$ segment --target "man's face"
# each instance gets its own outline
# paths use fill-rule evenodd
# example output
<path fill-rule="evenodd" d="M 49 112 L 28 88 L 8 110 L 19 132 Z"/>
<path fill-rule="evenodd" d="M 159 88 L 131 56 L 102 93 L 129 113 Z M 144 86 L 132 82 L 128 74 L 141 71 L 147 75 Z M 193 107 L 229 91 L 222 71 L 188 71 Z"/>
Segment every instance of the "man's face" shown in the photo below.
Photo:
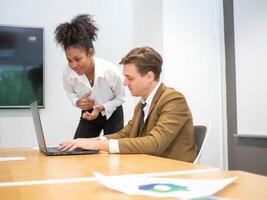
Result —
<path fill-rule="evenodd" d="M 66 50 L 66 56 L 68 61 L 69 67 L 75 71 L 78 75 L 82 75 L 88 72 L 89 66 L 90 68 L 91 60 L 91 56 L 84 50 L 80 48 L 70 47 Z"/>
<path fill-rule="evenodd" d="M 130 91 L 132 96 L 140 96 L 144 98 L 146 98 L 148 93 L 149 80 L 147 75 L 145 75 L 141 76 L 141 75 L 138 71 L 137 66 L 136 68 L 135 64 L 129 63 L 131 64 L 125 64 L 124 66 L 123 73 L 125 77 L 124 82 L 124 86 L 127 86 Z"/>

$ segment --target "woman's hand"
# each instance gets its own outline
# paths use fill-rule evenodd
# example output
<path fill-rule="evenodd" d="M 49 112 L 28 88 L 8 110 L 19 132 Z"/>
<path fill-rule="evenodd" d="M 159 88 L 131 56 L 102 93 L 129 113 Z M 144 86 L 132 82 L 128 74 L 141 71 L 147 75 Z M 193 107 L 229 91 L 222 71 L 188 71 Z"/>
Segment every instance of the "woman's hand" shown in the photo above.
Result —
<path fill-rule="evenodd" d="M 93 100 L 88 99 L 88 98 L 92 93 L 93 92 L 89 92 L 87 93 L 80 99 L 76 102 L 76 106 L 82 109 L 83 110 L 91 110 L 93 107 L 95 103 L 95 101 Z"/>
<path fill-rule="evenodd" d="M 91 113 L 87 111 L 83 113 L 82 118 L 86 119 L 90 121 L 96 119 L 101 111 L 104 110 L 104 106 L 99 104 L 95 104 L 93 107 L 93 111 Z"/>

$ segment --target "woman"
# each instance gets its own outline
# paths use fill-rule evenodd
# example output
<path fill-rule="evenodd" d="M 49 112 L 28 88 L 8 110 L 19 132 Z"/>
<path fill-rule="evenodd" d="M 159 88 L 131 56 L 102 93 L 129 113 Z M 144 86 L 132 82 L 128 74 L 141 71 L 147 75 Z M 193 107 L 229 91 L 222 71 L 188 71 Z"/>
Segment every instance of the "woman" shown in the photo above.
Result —
<path fill-rule="evenodd" d="M 93 42 L 97 36 L 97 29 L 90 15 L 78 15 L 69 24 L 68 22 L 60 24 L 55 31 L 55 40 L 65 51 L 66 57 L 68 61 L 68 67 L 64 68 L 63 79 L 64 88 L 72 104 L 81 109 L 81 114 L 80 121 L 75 134 L 74 138 L 80 138 L 97 137 L 103 129 L 104 134 L 111 134 L 123 128 L 123 114 L 122 105 L 125 100 L 125 92 L 121 74 L 118 68 L 112 63 L 94 56 L 94 51 Z"/>

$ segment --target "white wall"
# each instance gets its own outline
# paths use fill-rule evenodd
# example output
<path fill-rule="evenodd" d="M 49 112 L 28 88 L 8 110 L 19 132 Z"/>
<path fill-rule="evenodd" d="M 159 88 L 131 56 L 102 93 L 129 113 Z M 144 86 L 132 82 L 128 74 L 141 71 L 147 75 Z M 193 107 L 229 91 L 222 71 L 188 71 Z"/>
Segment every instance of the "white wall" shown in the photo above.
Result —
<path fill-rule="evenodd" d="M 160 53 L 162 54 L 163 52 L 163 4 L 162 0 L 134 0 L 133 3 L 133 42 L 135 46 L 151 46 Z"/>
<path fill-rule="evenodd" d="M 160 0 L 134 0 L 132 10 L 133 8 L 133 19 L 132 23 L 133 29 L 133 48 L 138 47 L 146 46 L 150 46 L 163 55 L 163 8 L 162 6 L 164 1 Z M 135 104 L 141 99 L 137 97 L 133 98 L 133 103 Z"/>
<path fill-rule="evenodd" d="M 222 81 L 221 47 L 220 32 L 224 33 L 220 21 L 220 0 L 204 0 L 200 1 L 192 0 L 183 1 L 169 0 L 164 0 L 163 21 L 163 33 L 164 65 L 164 77 L 165 83 L 175 88 L 184 94 L 191 109 L 195 123 L 203 121 L 212 123 L 211 132 L 208 139 L 206 149 L 204 150 L 201 163 L 219 167 L 223 166 L 223 140 L 222 133 L 223 127 L 222 118 L 223 114 L 222 109 Z"/>
<path fill-rule="evenodd" d="M 46 108 L 40 111 L 46 133 L 50 133 L 48 143 L 53 144 L 72 137 L 78 122 L 79 111 L 71 106 L 63 90 L 61 80 L 62 69 L 66 62 L 64 52 L 55 45 L 53 31 L 58 24 L 69 20 L 75 15 L 81 13 L 93 14 L 100 30 L 98 35 L 99 40 L 95 44 L 97 55 L 117 63 L 129 50 L 137 46 L 149 45 L 162 53 L 164 61 L 163 72 L 163 80 L 167 85 L 175 88 L 185 95 L 191 108 L 195 122 L 202 121 L 212 122 L 212 131 L 202 158 L 202 164 L 207 164 L 219 167 L 223 167 L 223 108 L 222 104 L 223 83 L 221 78 L 223 69 L 221 53 L 221 40 L 222 26 L 220 22 L 221 12 L 221 0 L 205 0 L 201 1 L 193 0 L 182 1 L 170 0 L 114 0 L 110 1 L 100 0 L 78 0 L 74 1 L 59 0 L 55 1 L 51 0 L 45 2 L 33 0 L 26 0 L 22 2 L 13 0 L 2 0 L 0 10 L 0 24 L 40 26 L 45 27 L 45 80 Z M 31 117 L 28 110 L 0 110 L 0 147 L 21 146 L 32 146 L 36 145 Z M 134 104 L 136 99 L 129 98 L 124 107 L 126 111 L 126 120 L 131 117 Z"/>

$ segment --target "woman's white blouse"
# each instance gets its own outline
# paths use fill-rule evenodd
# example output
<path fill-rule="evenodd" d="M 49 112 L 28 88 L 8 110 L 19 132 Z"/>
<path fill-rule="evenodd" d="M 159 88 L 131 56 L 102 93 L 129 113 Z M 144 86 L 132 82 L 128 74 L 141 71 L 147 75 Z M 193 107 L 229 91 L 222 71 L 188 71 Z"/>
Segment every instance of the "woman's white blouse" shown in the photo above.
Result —
<path fill-rule="evenodd" d="M 68 66 L 64 68 L 63 75 L 63 85 L 69 99 L 74 106 L 76 106 L 76 102 L 88 92 L 93 91 L 89 98 L 90 99 L 95 100 L 95 102 L 104 106 L 105 110 L 101 112 L 103 116 L 106 115 L 107 120 L 112 114 L 116 108 L 124 103 L 126 98 L 125 89 L 123 85 L 123 78 L 121 73 L 117 66 L 110 62 L 96 57 L 94 57 L 95 67 L 95 71 L 94 84 L 92 88 L 86 75 L 79 75 L 73 70 Z"/>

